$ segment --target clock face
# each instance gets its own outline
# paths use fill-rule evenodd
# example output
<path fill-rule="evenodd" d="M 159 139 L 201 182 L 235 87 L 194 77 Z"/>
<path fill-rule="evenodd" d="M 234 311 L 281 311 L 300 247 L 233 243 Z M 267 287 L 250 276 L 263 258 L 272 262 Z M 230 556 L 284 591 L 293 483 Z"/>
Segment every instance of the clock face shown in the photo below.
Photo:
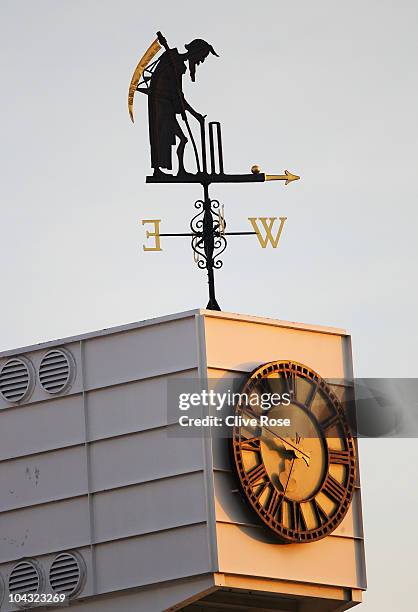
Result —
<path fill-rule="evenodd" d="M 263 522 L 275 533 L 282 542 L 291 543 L 311 542 L 322 538 L 331 533 L 340 523 L 348 510 L 354 492 L 356 468 L 355 445 L 340 401 L 321 377 L 305 365 L 287 361 L 278 361 L 263 365 L 253 372 L 241 392 L 241 400 L 236 406 L 231 446 L 233 462 L 244 496 Z M 261 406 L 263 397 L 274 399 L 274 406 L 270 401 Z"/>

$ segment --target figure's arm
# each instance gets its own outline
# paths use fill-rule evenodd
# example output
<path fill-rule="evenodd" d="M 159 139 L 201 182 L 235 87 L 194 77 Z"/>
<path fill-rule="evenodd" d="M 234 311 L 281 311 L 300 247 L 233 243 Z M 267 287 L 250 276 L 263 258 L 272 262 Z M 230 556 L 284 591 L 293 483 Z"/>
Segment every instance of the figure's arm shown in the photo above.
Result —
<path fill-rule="evenodd" d="M 206 116 L 207 115 L 202 115 L 195 110 L 187 101 L 183 95 L 183 101 L 184 109 L 190 113 L 197 121 L 202 122 L 203 122 Z"/>
<path fill-rule="evenodd" d="M 160 43 L 168 54 L 171 59 L 174 70 L 174 73 L 176 77 L 176 85 L 181 97 L 181 110 L 180 112 L 183 120 L 186 120 L 186 110 L 197 120 L 202 124 L 206 116 L 207 115 L 203 116 L 192 108 L 185 98 L 181 90 L 181 86 L 177 75 L 175 65 L 171 56 L 172 51 L 169 47 L 167 41 L 161 32 L 162 31 L 158 31 L 157 36 Z"/>

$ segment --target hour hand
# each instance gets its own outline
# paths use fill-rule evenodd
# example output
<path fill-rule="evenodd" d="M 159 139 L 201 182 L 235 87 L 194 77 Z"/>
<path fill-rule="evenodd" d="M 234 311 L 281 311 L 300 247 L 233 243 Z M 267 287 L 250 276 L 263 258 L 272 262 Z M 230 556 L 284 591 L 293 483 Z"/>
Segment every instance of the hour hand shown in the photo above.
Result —
<path fill-rule="evenodd" d="M 302 451 L 299 449 L 294 449 L 294 453 L 297 459 L 298 458 L 303 459 L 308 467 L 309 467 L 310 461 L 310 453 L 306 452 L 307 451 Z"/>
<path fill-rule="evenodd" d="M 301 449 L 294 443 L 287 442 L 285 439 L 281 440 L 286 450 L 292 452 L 295 458 L 302 459 L 303 459 L 308 467 L 309 467 L 310 461 L 310 455 L 308 452 L 304 451 Z"/>
<path fill-rule="evenodd" d="M 291 452 L 295 458 L 302 458 L 305 462 L 307 466 L 309 466 L 310 460 L 310 454 L 300 449 L 298 445 L 299 445 L 301 438 L 297 433 L 296 436 L 296 442 L 290 442 L 267 427 L 262 428 L 270 434 L 271 434 L 282 443 L 283 446 L 286 450 Z"/>

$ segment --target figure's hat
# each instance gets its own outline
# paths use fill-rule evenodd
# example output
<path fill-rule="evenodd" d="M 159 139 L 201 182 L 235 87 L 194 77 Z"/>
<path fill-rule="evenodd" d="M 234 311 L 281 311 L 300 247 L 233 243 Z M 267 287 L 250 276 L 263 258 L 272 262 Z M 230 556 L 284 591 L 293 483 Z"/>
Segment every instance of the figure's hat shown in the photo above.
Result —
<path fill-rule="evenodd" d="M 202 39 L 195 39 L 189 43 L 185 45 L 185 47 L 191 55 L 196 56 L 203 56 L 204 60 L 210 52 L 211 53 L 219 58 L 219 55 L 215 51 L 212 45 L 211 45 Z"/>

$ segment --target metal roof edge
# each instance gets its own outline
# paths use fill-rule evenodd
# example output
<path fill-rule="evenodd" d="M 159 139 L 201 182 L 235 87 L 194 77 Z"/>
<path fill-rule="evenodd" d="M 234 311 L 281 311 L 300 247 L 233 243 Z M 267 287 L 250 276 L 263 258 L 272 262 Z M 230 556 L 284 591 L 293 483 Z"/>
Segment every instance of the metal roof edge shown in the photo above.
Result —
<path fill-rule="evenodd" d="M 268 325 L 342 336 L 349 336 L 345 329 L 313 324 L 308 324 L 263 317 L 253 315 L 219 311 L 208 310 L 203 308 L 197 308 L 189 310 L 134 322 L 75 335 L 62 338 L 58 338 L 33 344 L 6 350 L 0 352 L 0 358 L 21 354 L 54 346 L 68 344 L 88 339 L 110 335 L 150 326 L 157 325 L 177 320 L 194 317 L 200 315 L 209 318 L 214 318 Z"/>
<path fill-rule="evenodd" d="M 257 323 L 266 325 L 290 328 L 342 336 L 347 336 L 351 335 L 344 328 L 340 328 L 315 324 L 309 324 L 292 321 L 288 321 L 253 315 L 237 313 L 231 313 L 220 311 L 216 311 L 200 309 L 200 314 L 207 317 Z"/>
<path fill-rule="evenodd" d="M 164 323 L 181 319 L 194 317 L 200 313 L 200 309 L 192 309 L 192 310 L 180 312 L 139 321 L 84 333 L 37 343 L 3 351 L 0 351 L 0 358 L 32 351 L 59 345 L 68 344 L 92 338 L 105 336 L 118 333 L 122 333 L 130 330 Z"/>

